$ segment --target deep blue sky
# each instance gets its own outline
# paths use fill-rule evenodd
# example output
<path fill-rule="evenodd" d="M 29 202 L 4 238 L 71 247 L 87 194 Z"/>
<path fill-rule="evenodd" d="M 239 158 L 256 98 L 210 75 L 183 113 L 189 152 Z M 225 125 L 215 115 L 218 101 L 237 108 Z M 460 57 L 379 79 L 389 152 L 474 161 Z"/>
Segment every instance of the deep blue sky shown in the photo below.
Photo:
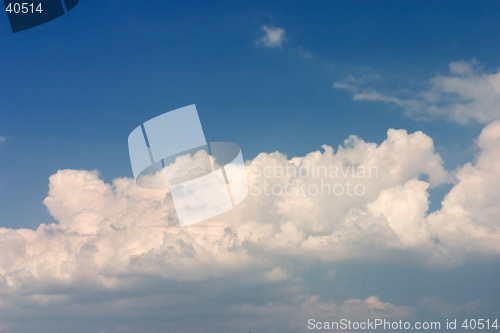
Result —
<path fill-rule="evenodd" d="M 350 76 L 376 75 L 381 78 L 380 86 L 389 89 L 421 90 L 437 72 L 446 73 L 450 61 L 477 59 L 490 69 L 500 68 L 500 2 L 486 1 L 348 1 L 305 1 L 243 2 L 207 1 L 187 2 L 147 1 L 82 1 L 73 10 L 50 23 L 12 35 L 6 14 L 0 15 L 0 135 L 8 139 L 0 147 L 0 226 L 36 228 L 39 224 L 53 221 L 42 203 L 48 190 L 48 177 L 64 168 L 98 170 L 105 181 L 132 175 L 128 156 L 127 136 L 137 125 L 157 115 L 193 103 L 197 105 L 207 140 L 235 142 L 241 146 L 245 159 L 251 159 L 261 152 L 281 151 L 289 156 L 301 156 L 326 144 L 336 147 L 352 133 L 377 144 L 384 140 L 388 128 L 404 128 L 411 132 L 421 130 L 433 138 L 450 169 L 470 159 L 472 141 L 479 133 L 483 125 L 471 124 L 466 126 L 446 121 L 418 122 L 406 117 L 398 107 L 381 103 L 355 102 L 347 91 L 332 88 L 334 82 Z M 263 34 L 262 25 L 285 28 L 287 39 L 281 48 L 266 48 L 255 44 Z M 299 50 L 311 51 L 312 59 L 303 59 Z"/>
<path fill-rule="evenodd" d="M 454 61 L 478 59 L 485 73 L 497 73 L 500 67 L 500 1 L 180 1 L 82 0 L 71 12 L 43 25 L 13 35 L 6 14 L 0 14 L 0 227 L 36 229 L 40 223 L 56 222 L 42 203 L 48 192 L 49 177 L 61 169 L 97 170 L 106 183 L 118 177 L 132 177 L 127 144 L 128 134 L 140 124 L 156 116 L 187 105 L 196 104 L 207 141 L 232 141 L 241 147 L 245 160 L 254 159 L 259 153 L 279 151 L 290 157 L 303 156 L 327 144 L 336 148 L 350 135 L 356 135 L 366 141 L 382 143 L 389 128 L 422 131 L 432 138 L 450 173 L 458 166 L 471 161 L 478 151 L 473 142 L 486 124 L 462 124 L 442 118 L 429 121 L 411 119 L 395 104 L 353 100 L 352 91 L 333 88 L 334 82 L 346 82 L 349 76 L 371 78 L 370 87 L 390 97 L 396 93 L 413 97 L 429 88 L 429 80 L 440 74 L 449 75 L 448 65 Z M 75 296 L 58 307 L 41 307 L 42 318 L 30 317 L 29 286 L 9 291 L 0 277 L 0 287 L 19 300 L 19 317 L 0 312 L 0 331 L 4 316 L 19 326 L 14 332 L 112 331 L 122 322 L 132 322 L 147 331 L 160 324 L 193 324 L 193 319 L 218 321 L 224 332 L 243 329 L 237 319 L 231 326 L 221 305 L 261 305 L 286 300 L 290 290 L 298 289 L 297 295 L 321 295 L 321 300 L 341 303 L 351 298 L 361 299 L 378 294 L 382 301 L 417 308 L 420 297 L 437 296 L 454 306 L 478 299 L 485 305 L 477 315 L 484 318 L 497 316 L 500 305 L 498 282 L 500 263 L 494 251 L 482 253 L 472 247 L 469 260 L 454 267 L 426 266 L 426 251 L 399 249 L 380 262 L 367 257 L 332 262 L 306 257 L 307 264 L 286 254 L 278 255 L 281 267 L 293 267 L 290 280 L 272 284 L 254 282 L 255 274 L 267 273 L 267 267 L 232 273 L 191 282 L 152 276 L 137 281 L 139 286 L 123 291 L 92 287 L 86 276 L 77 276 L 68 286 L 58 280 L 47 294 Z M 270 48 L 258 44 L 264 26 L 284 28 L 286 38 L 281 47 Z M 15 237 L 0 253 L 10 260 L 8 249 L 18 249 L 26 258 L 17 262 L 43 268 L 45 256 L 32 259 Z M 69 316 L 58 308 L 82 305 L 91 312 L 108 308 L 116 314 Z M 430 190 L 431 210 L 439 208 L 439 200 L 453 185 Z M 59 256 L 56 240 L 46 246 L 40 231 L 39 253 Z M 130 301 L 134 311 L 120 313 L 120 306 L 108 306 L 107 299 Z M 156 306 L 157 299 L 142 304 L 141 296 L 164 296 L 161 306 Z M 34 289 L 37 296 L 52 286 L 40 278 L 40 289 Z M 458 240 L 457 252 L 470 250 L 464 245 Z M 436 313 L 425 313 L 418 313 L 430 321 Z M 151 264 L 162 268 L 160 260 Z"/>

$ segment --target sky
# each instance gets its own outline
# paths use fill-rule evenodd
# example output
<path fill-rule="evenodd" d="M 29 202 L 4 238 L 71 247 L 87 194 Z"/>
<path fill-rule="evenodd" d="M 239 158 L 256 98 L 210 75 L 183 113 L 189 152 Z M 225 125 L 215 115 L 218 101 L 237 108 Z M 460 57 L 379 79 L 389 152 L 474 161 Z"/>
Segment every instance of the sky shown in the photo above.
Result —
<path fill-rule="evenodd" d="M 377 318 L 408 322 L 458 320 L 458 332 L 464 319 L 499 319 L 500 230 L 498 218 L 500 211 L 500 38 L 499 1 L 151 1 L 143 2 L 82 0 L 72 11 L 46 24 L 13 34 L 6 15 L 0 15 L 0 332 L 306 332 L 309 318 L 323 323 L 345 318 L 358 321 Z M 231 211 L 189 227 L 180 228 L 170 191 L 140 189 L 133 179 L 127 143 L 131 130 L 157 115 L 195 103 L 207 141 L 233 142 L 241 146 L 250 186 L 249 196 Z M 366 178 L 350 172 L 323 180 L 332 186 L 350 181 L 363 187 L 363 194 L 266 194 L 265 181 L 278 190 L 293 182 L 314 190 L 323 179 L 282 176 L 276 172 L 291 166 L 309 168 L 313 166 L 334 167 L 375 166 L 378 174 Z"/>

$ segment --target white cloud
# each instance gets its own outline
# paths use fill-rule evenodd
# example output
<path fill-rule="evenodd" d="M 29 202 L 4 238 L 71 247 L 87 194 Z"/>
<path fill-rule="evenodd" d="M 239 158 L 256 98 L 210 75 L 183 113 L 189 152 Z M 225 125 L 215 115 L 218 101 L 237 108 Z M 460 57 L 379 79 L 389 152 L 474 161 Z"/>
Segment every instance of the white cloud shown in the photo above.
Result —
<path fill-rule="evenodd" d="M 381 312 L 401 317 L 410 316 L 413 310 L 380 301 L 377 297 L 346 301 L 341 305 L 312 298 L 300 286 L 299 276 L 302 269 L 314 262 L 334 262 L 349 259 L 363 259 L 381 263 L 399 261 L 428 265 L 456 264 L 471 258 L 500 255 L 500 231 L 497 220 L 500 211 L 500 121 L 485 127 L 477 141 L 480 152 L 476 160 L 463 166 L 456 174 L 455 185 L 443 201 L 441 210 L 428 215 L 428 189 L 452 181 L 433 145 L 432 139 L 423 133 L 389 129 L 386 140 L 379 145 L 351 136 L 336 150 L 324 144 L 323 150 L 290 159 L 281 153 L 261 154 L 246 164 L 251 185 L 248 198 L 231 211 L 207 221 L 183 228 L 179 227 L 173 203 L 168 190 L 148 190 L 140 188 L 129 178 L 115 179 L 112 184 L 104 183 L 96 172 L 81 170 L 61 170 L 50 177 L 49 192 L 44 202 L 57 224 L 41 224 L 37 230 L 0 228 L 0 307 L 2 315 L 12 319 L 25 311 L 41 318 L 47 315 L 47 307 L 66 316 L 114 316 L 121 311 L 132 313 L 138 309 L 161 307 L 181 291 L 187 299 L 204 297 L 212 303 L 206 283 L 218 290 L 234 290 L 236 282 L 262 289 L 255 303 L 231 304 L 225 314 L 257 313 L 265 326 L 271 312 L 290 319 L 289 313 L 317 315 L 328 320 L 338 314 L 352 317 L 373 315 Z M 192 305 L 180 300 L 169 304 L 168 311 L 178 315 Z M 286 186 L 291 194 L 265 195 Z M 328 185 L 330 189 L 344 187 L 342 195 L 327 194 Z M 356 185 L 363 185 L 363 195 L 355 195 Z M 89 292 L 93 295 L 90 303 L 81 301 Z M 211 309 L 196 309 L 208 314 Z M 253 288 L 247 295 L 256 294 Z"/>
<path fill-rule="evenodd" d="M 500 121 L 495 121 L 484 128 L 476 143 L 481 150 L 474 163 L 468 163 L 461 168 L 456 175 L 458 182 L 454 188 L 447 194 L 442 203 L 442 209 L 428 216 L 427 220 L 431 231 L 440 242 L 446 244 L 444 251 L 451 251 L 455 253 L 464 253 L 478 251 L 484 253 L 500 253 L 500 230 L 498 222 L 500 211 Z"/>
<path fill-rule="evenodd" d="M 393 94 L 384 94 L 372 88 L 346 80 L 346 82 L 335 82 L 334 88 L 346 89 L 352 91 L 354 100 L 363 100 L 378 101 L 396 104 L 403 108 L 408 115 L 417 118 L 427 119 L 442 116 L 460 123 L 466 123 L 472 120 L 482 123 L 487 123 L 500 118 L 500 72 L 489 74 L 483 72 L 479 63 L 474 59 L 468 62 L 462 61 L 453 62 L 449 64 L 450 76 L 438 75 L 429 81 L 430 89 L 419 93 L 419 97 L 411 98 L 403 98 Z"/>
<path fill-rule="evenodd" d="M 1 144 L 7 141 L 5 137 L 4 136 L 0 136 L 0 144 Z"/>
<path fill-rule="evenodd" d="M 257 41 L 257 45 L 263 45 L 270 48 L 278 47 L 282 47 L 282 43 L 284 42 L 285 38 L 285 31 L 283 28 L 275 27 L 273 26 L 269 27 L 265 24 L 262 28 L 262 29 L 265 33 L 266 34 Z"/>
<path fill-rule="evenodd" d="M 403 249 L 423 254 L 420 263 L 428 263 L 428 255 L 432 254 L 438 262 L 462 259 L 467 253 L 500 253 L 500 235 L 496 228 L 500 195 L 500 160 L 495 158 L 500 150 L 496 140 L 500 135 L 500 125 L 495 123 L 485 128 L 477 143 L 482 150 L 475 165 L 469 164 L 457 173 L 458 183 L 443 201 L 443 209 L 428 216 L 428 188 L 452 181 L 434 148 L 432 139 L 420 132 L 409 134 L 403 130 L 389 130 L 387 139 L 379 145 L 351 136 L 335 153 L 331 147 L 324 145 L 324 152 L 317 151 L 300 158 L 288 159 L 280 153 L 261 154 L 247 165 L 251 186 L 248 198 L 235 209 L 211 220 L 181 229 L 178 224 L 173 203 L 167 190 L 147 190 L 137 187 L 130 178 L 115 179 L 112 184 L 105 184 L 94 171 L 62 170 L 50 177 L 49 193 L 44 203 L 58 224 L 42 225 L 36 230 L 0 228 L 0 275 L 12 289 L 30 279 L 45 281 L 73 281 L 83 278 L 108 288 L 120 285 L 122 278 L 139 274 L 182 280 L 197 280 L 229 272 L 236 272 L 251 268 L 261 272 L 263 277 L 277 281 L 287 279 L 294 275 L 293 267 L 283 266 L 282 254 L 306 261 L 310 259 L 332 261 L 356 257 L 385 261 L 389 252 Z M 288 190 L 290 194 L 272 195 L 277 189 Z M 458 223 L 463 226 L 464 230 L 451 228 Z M 419 179 L 423 174 L 429 178 L 428 183 Z M 309 178 L 300 177 L 308 171 Z"/>

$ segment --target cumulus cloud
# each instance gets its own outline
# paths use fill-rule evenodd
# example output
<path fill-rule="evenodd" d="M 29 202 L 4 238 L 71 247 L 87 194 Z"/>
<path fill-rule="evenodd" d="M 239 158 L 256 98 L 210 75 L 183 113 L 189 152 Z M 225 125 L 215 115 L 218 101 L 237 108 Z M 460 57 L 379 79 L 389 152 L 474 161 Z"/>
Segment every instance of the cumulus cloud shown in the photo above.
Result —
<path fill-rule="evenodd" d="M 344 81 L 334 83 L 334 88 L 346 89 L 352 92 L 354 100 L 361 100 L 378 101 L 395 104 L 403 108 L 408 115 L 416 118 L 429 119 L 442 116 L 463 124 L 473 120 L 484 124 L 500 118 L 500 75 L 500 71 L 495 73 L 485 73 L 477 60 L 474 59 L 468 62 L 464 61 L 453 62 L 449 64 L 449 75 L 438 75 L 429 81 L 430 89 L 419 93 L 417 97 L 411 98 L 406 98 L 393 94 L 382 93 L 366 85 L 361 84 L 348 79 Z"/>
<path fill-rule="evenodd" d="M 282 43 L 284 42 L 285 38 L 285 31 L 283 28 L 275 27 L 274 26 L 268 27 L 269 26 L 263 24 L 262 29 L 265 33 L 266 34 L 256 41 L 257 45 L 262 45 L 269 48 L 282 47 Z"/>
<path fill-rule="evenodd" d="M 500 253 L 500 226 L 498 222 L 498 217 L 500 213 L 500 121 L 495 121 L 484 128 L 478 139 L 477 144 L 481 151 L 474 162 L 465 164 L 456 175 L 458 182 L 446 196 L 442 203 L 442 209 L 428 216 L 427 220 L 430 228 L 438 241 L 447 244 L 443 251 L 449 251 L 465 253 L 475 251 L 486 253 Z"/>
<path fill-rule="evenodd" d="M 313 262 L 334 262 L 349 259 L 365 259 L 381 263 L 398 260 L 425 265 L 457 264 L 470 258 L 500 255 L 500 230 L 497 219 L 500 213 L 500 122 L 494 122 L 484 128 L 477 141 L 480 152 L 474 161 L 463 166 L 453 178 L 444 168 L 440 156 L 435 152 L 432 139 L 423 133 L 389 129 L 386 140 L 377 145 L 351 135 L 336 151 L 328 145 L 303 157 L 289 158 L 281 153 L 261 154 L 246 164 L 250 187 L 248 197 L 234 209 L 207 221 L 183 228 L 179 226 L 173 201 L 168 190 L 150 190 L 139 188 L 131 178 L 117 178 L 110 184 L 103 182 L 95 171 L 61 170 L 50 177 L 49 191 L 44 203 L 57 223 L 40 225 L 37 230 L 0 228 L 0 308 L 5 315 L 15 316 L 24 308 L 43 317 L 45 304 L 59 309 L 69 316 L 80 311 L 97 315 L 108 306 L 133 312 L 134 306 L 142 302 L 148 307 L 172 298 L 177 290 L 185 290 L 186 297 L 202 297 L 207 282 L 220 291 L 243 282 L 263 289 L 262 296 L 268 302 L 236 303 L 228 311 L 249 311 L 257 314 L 314 311 L 355 316 L 363 316 L 384 311 L 410 317 L 412 310 L 386 303 L 375 297 L 347 301 L 340 305 L 334 301 L 321 302 L 300 288 L 299 271 Z M 428 190 L 450 182 L 456 183 L 443 201 L 441 210 L 428 214 Z M 94 307 L 78 300 L 89 292 L 104 298 Z M 271 288 L 281 289 L 272 297 Z M 173 302 L 172 306 L 187 306 Z M 204 295 L 212 301 L 214 296 Z"/>
<path fill-rule="evenodd" d="M 137 187 L 132 178 L 115 179 L 111 185 L 103 182 L 95 171 L 63 170 L 50 177 L 49 193 L 44 202 L 50 213 L 59 223 L 41 224 L 37 230 L 0 228 L 0 276 L 8 287 L 22 285 L 26 279 L 68 281 L 86 277 L 101 285 L 112 288 L 120 283 L 120 277 L 142 274 L 182 280 L 197 280 L 231 271 L 235 272 L 253 267 L 269 280 L 285 280 L 293 276 L 293 267 L 282 266 L 283 254 L 303 260 L 315 259 L 333 261 L 351 258 L 368 258 L 383 261 L 389 258 L 388 253 L 401 250 L 422 253 L 421 263 L 430 265 L 429 255 L 438 263 L 461 260 L 469 253 L 500 254 L 500 235 L 496 219 L 499 213 L 500 187 L 500 165 L 499 152 L 500 122 L 495 122 L 485 128 L 477 142 L 482 151 L 475 162 L 467 164 L 455 174 L 457 183 L 445 198 L 441 210 L 428 215 L 428 189 L 452 181 L 433 145 L 432 139 L 421 132 L 409 134 L 403 130 L 389 130 L 387 139 L 379 145 L 351 136 L 336 152 L 324 144 L 323 150 L 290 159 L 281 153 L 261 154 L 247 164 L 250 188 L 247 199 L 230 212 L 184 229 L 179 227 L 173 202 L 168 190 L 148 190 Z"/>

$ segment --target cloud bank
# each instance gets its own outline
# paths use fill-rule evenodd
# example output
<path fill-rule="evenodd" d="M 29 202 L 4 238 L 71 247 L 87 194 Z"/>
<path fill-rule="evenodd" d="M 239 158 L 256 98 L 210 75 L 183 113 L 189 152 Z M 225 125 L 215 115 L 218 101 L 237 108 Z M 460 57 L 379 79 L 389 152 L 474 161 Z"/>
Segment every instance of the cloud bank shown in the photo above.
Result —
<path fill-rule="evenodd" d="M 24 312 L 43 318 L 49 309 L 60 309 L 61 316 L 94 317 L 104 312 L 108 318 L 123 310 L 133 314 L 143 306 L 149 309 L 167 303 L 173 319 L 191 313 L 184 299 L 215 299 L 207 283 L 217 290 L 239 290 L 245 285 L 259 289 L 242 292 L 248 296 L 261 292 L 260 302 L 235 302 L 231 305 L 219 304 L 228 317 L 254 314 L 253 325 L 267 327 L 271 315 L 288 319 L 288 326 L 305 325 L 305 315 L 363 317 L 384 308 L 386 317 L 412 317 L 413 309 L 384 302 L 375 296 L 338 303 L 331 300 L 322 302 L 300 286 L 300 272 L 314 262 L 336 262 L 354 259 L 384 263 L 404 261 L 426 266 L 452 266 L 471 259 L 495 257 L 500 254 L 500 230 L 497 217 L 500 213 L 500 122 L 496 121 L 484 128 L 477 141 L 480 151 L 475 161 L 465 165 L 452 175 L 443 168 L 443 161 L 435 151 L 432 139 L 423 133 L 390 129 L 380 146 L 351 135 L 336 151 L 328 145 L 303 157 L 288 158 L 281 153 L 261 154 L 247 163 L 250 191 L 248 198 L 234 209 L 210 220 L 184 228 L 179 227 L 174 206 L 168 190 L 146 190 L 136 186 L 132 178 L 120 178 L 107 185 L 95 171 L 61 170 L 51 176 L 48 195 L 44 203 L 57 223 L 40 225 L 37 230 L 0 228 L 0 312 L 7 332 L 12 320 Z M 444 199 L 440 210 L 429 215 L 428 190 L 453 181 L 454 186 Z M 200 315 L 210 316 L 210 309 L 197 309 Z M 297 313 L 296 321 L 289 322 L 290 313 Z M 183 297 L 176 299 L 178 290 L 183 290 Z M 85 295 L 95 295 L 91 302 Z M 356 185 L 364 190 L 355 193 Z"/>

